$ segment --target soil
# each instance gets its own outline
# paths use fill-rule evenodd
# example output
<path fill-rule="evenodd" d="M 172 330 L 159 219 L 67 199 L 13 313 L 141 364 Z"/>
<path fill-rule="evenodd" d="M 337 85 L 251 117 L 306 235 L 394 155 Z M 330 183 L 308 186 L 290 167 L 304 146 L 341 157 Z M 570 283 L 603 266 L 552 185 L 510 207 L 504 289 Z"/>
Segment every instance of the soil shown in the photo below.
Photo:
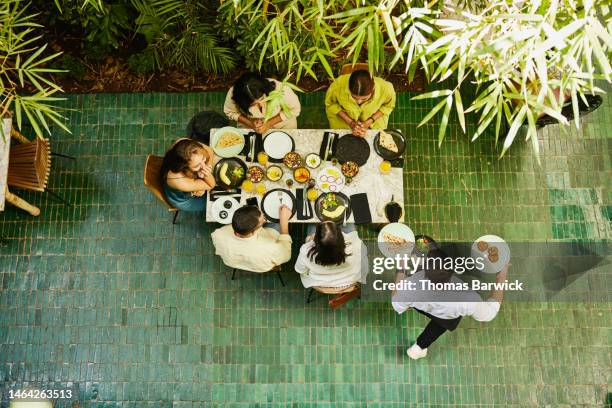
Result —
<path fill-rule="evenodd" d="M 63 89 L 67 93 L 107 93 L 140 92 L 184 92 L 225 91 L 231 87 L 234 82 L 246 69 L 238 69 L 226 76 L 193 73 L 175 70 L 168 70 L 144 76 L 134 74 L 129 69 L 126 61 L 129 56 L 139 52 L 145 47 L 144 41 L 136 37 L 124 42 L 120 48 L 112 52 L 113 56 L 107 56 L 101 60 L 92 60 L 83 49 L 84 43 L 82 33 L 70 27 L 57 25 L 46 29 L 44 40 L 50 44 L 50 48 L 56 52 L 61 51 L 76 58 L 83 66 L 86 75 L 76 78 L 66 74 L 55 74 L 54 79 Z M 426 87 L 424 75 L 418 71 L 412 83 L 408 83 L 406 74 L 400 73 L 392 73 L 385 75 L 386 79 L 393 83 L 396 91 L 424 92 Z M 299 81 L 297 85 L 306 92 L 323 91 L 331 84 L 329 79 L 318 81 L 308 76 Z"/>

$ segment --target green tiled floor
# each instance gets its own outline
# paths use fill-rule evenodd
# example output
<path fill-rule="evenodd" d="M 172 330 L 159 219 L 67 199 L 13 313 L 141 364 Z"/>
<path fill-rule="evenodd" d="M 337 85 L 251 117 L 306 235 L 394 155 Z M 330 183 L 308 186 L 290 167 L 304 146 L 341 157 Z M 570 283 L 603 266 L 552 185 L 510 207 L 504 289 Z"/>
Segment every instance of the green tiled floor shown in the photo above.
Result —
<path fill-rule="evenodd" d="M 612 392 L 611 307 L 608 303 L 504 303 L 498 319 L 484 325 L 465 318 L 458 330 L 441 338 L 424 361 L 412 362 L 403 353 L 423 327 L 426 319 L 412 312 L 398 317 L 387 303 L 354 302 L 332 313 L 323 302 L 304 305 L 305 293 L 297 277 L 286 272 L 288 287 L 282 288 L 274 276 L 242 275 L 234 282 L 214 254 L 209 236 L 212 229 L 197 215 L 181 214 L 178 226 L 141 183 L 145 154 L 161 154 L 174 138 L 182 136 L 188 119 L 200 109 L 220 109 L 225 94 L 138 94 L 69 96 L 71 134 L 56 132 L 52 138 L 53 150 L 79 157 L 77 162 L 54 160 L 50 187 L 76 204 L 70 209 L 38 193 L 22 194 L 43 209 L 36 219 L 10 208 L 0 215 L 0 375 L 3 391 L 33 383 L 49 388 L 74 388 L 86 406 L 284 406 L 285 401 L 301 407 L 507 406 L 605 406 Z M 415 127 L 431 102 L 411 102 L 409 94 L 401 94 L 391 122 L 409 135 L 405 180 L 407 220 L 415 231 L 446 240 L 472 240 L 485 230 L 514 241 L 612 240 L 611 146 L 612 97 L 607 96 L 603 107 L 588 117 L 582 131 L 549 126 L 542 133 L 542 167 L 535 162 L 528 144 L 518 140 L 506 158 L 499 160 L 491 135 L 471 144 L 454 123 L 441 149 L 436 148 L 436 126 Z M 301 127 L 325 127 L 321 93 L 302 96 Z M 361 229 L 363 237 L 373 238 L 374 229 Z"/>

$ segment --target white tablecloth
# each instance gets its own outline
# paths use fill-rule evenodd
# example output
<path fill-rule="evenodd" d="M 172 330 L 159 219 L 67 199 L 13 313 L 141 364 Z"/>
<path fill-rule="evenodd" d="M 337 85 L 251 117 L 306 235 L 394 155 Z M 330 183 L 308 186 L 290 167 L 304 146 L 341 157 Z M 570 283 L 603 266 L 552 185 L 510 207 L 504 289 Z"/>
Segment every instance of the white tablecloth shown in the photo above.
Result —
<path fill-rule="evenodd" d="M 403 173 L 401 168 L 392 168 L 391 172 L 383 175 L 379 170 L 379 166 L 383 159 L 377 155 L 372 146 L 374 136 L 379 132 L 376 130 L 369 130 L 366 139 L 370 145 L 370 156 L 366 164 L 360 168 L 357 176 L 340 191 L 348 196 L 358 193 L 367 193 L 373 223 L 384 223 L 388 222 L 382 210 L 384 205 L 392 199 L 404 207 Z M 348 129 L 282 129 L 294 138 L 296 145 L 295 150 L 304 157 L 309 153 L 318 153 L 323 139 L 324 132 L 329 131 L 342 135 L 351 133 Z M 292 171 L 283 165 L 279 164 L 283 169 L 284 173 L 281 180 L 274 182 L 264 179 L 266 191 L 276 188 L 286 188 L 285 180 L 292 176 Z M 249 197 L 257 197 L 259 204 L 262 196 L 255 193 L 247 193 L 242 191 L 240 202 L 244 204 Z M 215 222 L 212 212 L 212 203 L 208 198 L 206 216 L 206 222 Z M 297 220 L 297 214 L 289 221 L 300 223 L 314 223 L 319 221 L 316 215 L 311 220 Z M 316 169 L 311 169 L 311 176 L 315 179 L 318 171 L 332 162 L 324 162 Z M 295 182 L 290 191 L 295 195 L 296 189 L 302 189 L 303 185 Z M 346 222 L 354 222 L 352 213 Z M 248 167 L 257 163 L 246 162 Z M 238 156 L 244 160 L 245 156 Z M 215 162 L 221 158 L 216 157 Z M 403 215 L 400 221 L 404 220 Z"/>
<path fill-rule="evenodd" d="M 0 211 L 3 211 L 5 207 L 5 197 L 8 172 L 10 141 L 10 133 L 12 126 L 12 120 L 9 118 L 4 118 L 2 124 L 3 128 L 3 132 L 0 136 Z"/>

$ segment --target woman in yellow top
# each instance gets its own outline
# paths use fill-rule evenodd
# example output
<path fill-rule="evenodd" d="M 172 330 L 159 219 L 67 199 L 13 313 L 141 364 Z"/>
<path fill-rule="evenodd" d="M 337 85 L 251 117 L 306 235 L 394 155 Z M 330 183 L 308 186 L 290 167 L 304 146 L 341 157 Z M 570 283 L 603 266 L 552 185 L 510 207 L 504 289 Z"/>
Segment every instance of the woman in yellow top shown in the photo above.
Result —
<path fill-rule="evenodd" d="M 367 70 L 357 70 L 352 73 L 339 76 L 331 85 L 326 94 L 325 105 L 330 129 L 351 128 L 354 135 L 363 136 L 368 129 L 387 129 L 389 116 L 395 106 L 396 96 L 392 83 L 378 77 L 372 77 Z"/>

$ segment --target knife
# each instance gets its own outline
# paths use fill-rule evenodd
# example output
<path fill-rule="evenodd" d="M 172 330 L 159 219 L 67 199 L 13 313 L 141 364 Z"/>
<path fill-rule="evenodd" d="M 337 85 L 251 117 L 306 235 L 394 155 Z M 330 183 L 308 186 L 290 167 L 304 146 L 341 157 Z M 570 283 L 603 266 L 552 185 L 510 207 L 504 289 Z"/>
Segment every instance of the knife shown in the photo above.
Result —
<path fill-rule="evenodd" d="M 255 149 L 256 138 L 256 134 L 253 134 L 251 138 L 251 158 L 250 160 L 251 162 L 255 161 L 254 155 Z"/>
<path fill-rule="evenodd" d="M 327 143 L 325 149 L 323 153 L 323 161 L 326 161 L 327 159 L 328 152 L 330 143 L 331 133 L 328 133 L 328 138 Z"/>
<path fill-rule="evenodd" d="M 331 155 L 333 151 L 333 142 L 335 135 L 335 134 L 331 133 L 329 139 L 328 138 L 329 146 L 329 151 L 327 155 L 325 156 L 327 157 Z"/>
<path fill-rule="evenodd" d="M 309 218 L 309 210 L 307 198 L 307 187 L 304 187 L 303 190 L 303 213 L 302 215 Z"/>

